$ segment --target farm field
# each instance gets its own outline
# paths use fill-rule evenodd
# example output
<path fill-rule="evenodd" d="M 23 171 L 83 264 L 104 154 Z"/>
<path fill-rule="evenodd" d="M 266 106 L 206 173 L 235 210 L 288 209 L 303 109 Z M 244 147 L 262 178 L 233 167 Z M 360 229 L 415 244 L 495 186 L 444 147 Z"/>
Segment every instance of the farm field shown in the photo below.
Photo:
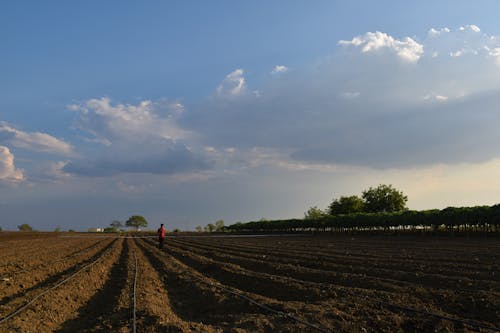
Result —
<path fill-rule="evenodd" d="M 36 236 L 19 238 L 14 235 L 0 237 L 0 332 L 134 332 L 216 332 L 490 332 L 499 330 L 500 306 L 500 240 L 498 236 L 485 238 L 402 236 L 365 236 L 355 235 L 227 237 L 199 236 L 169 237 L 163 250 L 156 248 L 156 238 L 125 238 L 80 236 L 74 237 Z"/>

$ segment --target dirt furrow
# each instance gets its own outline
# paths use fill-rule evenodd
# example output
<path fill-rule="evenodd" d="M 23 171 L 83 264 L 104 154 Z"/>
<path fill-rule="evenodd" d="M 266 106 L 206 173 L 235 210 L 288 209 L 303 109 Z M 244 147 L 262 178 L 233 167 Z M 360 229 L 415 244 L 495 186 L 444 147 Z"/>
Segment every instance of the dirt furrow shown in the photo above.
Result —
<path fill-rule="evenodd" d="M 283 246 L 276 248 L 265 247 L 258 250 L 251 248 L 247 248 L 243 245 L 229 245 L 224 243 L 224 241 L 212 245 L 192 239 L 188 241 L 184 240 L 173 240 L 172 244 L 182 243 L 207 249 L 231 253 L 238 252 L 242 252 L 247 256 L 265 256 L 271 259 L 274 257 L 281 258 L 285 257 L 298 262 L 306 262 L 310 265 L 316 265 L 316 269 L 318 264 L 332 264 L 350 269 L 354 267 L 359 267 L 366 270 L 378 269 L 411 273 L 415 273 L 415 266 L 418 266 L 419 272 L 423 273 L 456 276 L 458 270 L 461 277 L 464 276 L 474 279 L 492 280 L 500 281 L 500 276 L 495 276 L 494 272 L 500 268 L 500 265 L 490 259 L 484 263 L 479 261 L 474 265 L 470 265 L 471 261 L 470 259 L 467 265 L 460 265 L 454 260 L 452 264 L 448 261 L 436 263 L 435 261 L 423 260 L 416 260 L 408 256 L 399 259 L 392 255 L 386 257 L 370 258 L 359 257 L 354 253 L 351 246 L 350 251 L 337 253 L 330 251 L 315 251 L 314 249 L 297 251 L 296 249 Z M 332 270 L 338 271 L 337 267 Z"/>
<path fill-rule="evenodd" d="M 58 262 L 50 266 L 41 268 L 26 274 L 21 274 L 14 277 L 7 281 L 3 281 L 2 290 L 3 297 L 0 300 L 0 314 L 5 315 L 19 306 L 24 303 L 24 299 L 29 299 L 32 295 L 37 293 L 41 289 L 45 288 L 53 284 L 76 271 L 81 267 L 101 256 L 108 248 L 113 245 L 111 240 L 95 248 L 86 253 L 86 258 L 73 258 L 70 260 Z"/>
<path fill-rule="evenodd" d="M 47 254 L 43 257 L 39 254 L 35 260 L 29 259 L 24 259 L 24 264 L 17 267 L 22 267 L 15 270 L 11 270 L 6 272 L 0 273 L 0 279 L 11 278 L 16 275 L 26 273 L 45 266 L 50 266 L 58 262 L 70 259 L 74 257 L 83 255 L 88 252 L 97 247 L 105 241 L 99 240 L 101 241 L 92 241 L 87 243 L 81 244 L 72 244 L 68 248 L 55 249 L 50 252 L 55 252 L 58 254 L 53 256 Z"/>
<path fill-rule="evenodd" d="M 71 273 L 78 273 L 65 283 L 50 291 L 45 295 L 41 297 L 19 314 L 1 324 L 0 329 L 10 332 L 37 333 L 42 332 L 54 332 L 61 328 L 61 324 L 80 315 L 78 309 L 88 301 L 103 285 L 107 281 L 111 266 L 116 262 L 121 251 L 122 246 L 121 242 L 113 242 L 104 250 L 85 261 L 90 266 L 82 270 L 75 270 Z M 56 284 L 55 280 L 51 285 L 41 287 L 26 298 L 29 299 Z"/>
<path fill-rule="evenodd" d="M 221 249 L 239 249 L 245 252 L 260 254 L 268 252 L 273 253 L 280 253 L 284 250 L 287 254 L 308 255 L 314 254 L 322 258 L 331 256 L 335 260 L 341 260 L 348 257 L 350 261 L 357 260 L 364 262 L 375 262 L 389 258 L 399 265 L 403 265 L 409 260 L 415 263 L 424 264 L 429 264 L 453 267 L 463 264 L 465 268 L 471 267 L 470 263 L 474 262 L 474 268 L 484 262 L 491 264 L 500 261 L 500 254 L 493 257 L 489 249 L 495 244 L 495 240 L 489 240 L 485 244 L 474 242 L 469 246 L 463 244 L 434 242 L 427 240 L 427 247 L 413 247 L 411 242 L 404 242 L 404 240 L 394 241 L 394 238 L 388 239 L 385 244 L 378 246 L 376 240 L 369 246 L 364 247 L 362 239 L 346 237 L 341 238 L 336 241 L 323 242 L 313 237 L 305 238 L 300 244 L 296 237 L 293 241 L 283 241 L 276 237 L 268 239 L 264 238 L 257 242 L 249 240 L 239 240 L 219 238 L 217 243 L 201 238 L 188 237 L 177 240 L 182 241 L 201 243 L 210 246 L 215 246 Z M 449 258 L 453 258 L 453 264 L 450 263 Z M 392 242 L 388 248 L 388 241 Z M 484 247 L 484 252 L 479 250 Z"/>
<path fill-rule="evenodd" d="M 252 293 L 270 297 L 276 299 L 286 301 L 302 300 L 303 301 L 315 301 L 329 296 L 321 292 L 320 288 L 316 289 L 312 289 L 299 283 L 294 282 L 291 278 L 285 282 L 282 277 L 271 274 L 256 272 L 245 269 L 240 266 L 228 263 L 218 261 L 178 248 L 167 246 L 166 252 L 178 260 L 204 274 L 226 285 Z"/>
<path fill-rule="evenodd" d="M 82 246 L 82 242 L 78 240 L 66 241 L 63 242 L 52 243 L 48 247 L 46 243 L 44 246 L 40 245 L 40 247 L 30 247 L 29 251 L 13 254 L 11 258 L 5 258 L 0 261 L 0 274 L 4 274 L 11 270 L 22 269 L 32 264 L 35 264 L 41 262 L 48 257 L 52 256 L 56 258 L 62 254 L 67 254 L 73 247 Z"/>
<path fill-rule="evenodd" d="M 245 258 L 236 258 L 226 254 L 222 255 L 212 252 L 205 252 L 203 256 L 208 260 L 208 255 L 212 260 L 217 259 L 213 265 L 228 267 L 224 263 L 233 263 L 250 271 L 268 274 L 275 277 L 280 276 L 284 279 L 295 278 L 297 282 L 317 288 L 319 286 L 309 283 L 312 281 L 326 284 L 328 288 L 348 287 L 357 289 L 356 293 L 362 297 L 366 295 L 397 304 L 409 304 L 426 311 L 432 310 L 433 312 L 454 317 L 465 317 L 476 320 L 490 322 L 495 316 L 496 297 L 487 293 L 473 295 L 469 294 L 463 294 L 454 290 L 434 290 L 417 285 L 397 284 L 399 282 L 387 279 L 377 280 L 369 276 L 346 274 L 338 274 L 334 272 L 326 272 L 319 270 L 300 270 L 296 266 L 271 264 L 253 261 Z M 180 253 L 182 257 L 176 257 L 203 271 L 204 267 L 198 262 L 202 259 L 192 260 L 197 257 L 194 253 L 200 254 L 197 248 L 192 255 L 188 255 L 193 249 L 186 246 Z M 217 279 L 221 279 L 220 273 L 210 275 Z M 178 245 L 170 243 L 170 249 Z M 231 277 L 222 279 L 226 284 L 226 282 Z M 396 294 L 397 300 L 393 299 Z"/>
<path fill-rule="evenodd" d="M 167 253 L 155 249 L 153 245 L 142 241 L 140 245 L 148 255 L 152 256 L 156 261 L 152 262 L 153 266 L 163 275 L 172 308 L 179 317 L 190 322 L 200 322 L 211 325 L 215 331 L 234 332 L 312 332 L 307 327 L 271 313 L 249 303 L 245 300 L 223 291 L 215 286 L 220 284 L 190 267 L 178 261 Z M 282 305 L 268 298 L 252 295 L 257 300 L 282 309 Z M 199 330 L 195 328 L 195 332 L 206 332 L 206 329 Z"/>
<path fill-rule="evenodd" d="M 105 282 L 91 298 L 82 306 L 77 310 L 78 316 L 70 320 L 64 322 L 56 332 L 60 333 L 67 332 L 131 332 L 132 306 L 131 298 L 133 285 L 134 260 L 130 251 L 130 242 L 127 240 L 118 240 L 123 245 L 119 256 L 110 269 L 109 274 Z"/>
<path fill-rule="evenodd" d="M 158 260 L 151 257 L 147 256 L 141 248 L 137 245 L 137 240 L 134 240 L 132 248 L 137 257 L 138 266 L 136 295 L 137 299 L 137 310 L 136 314 L 137 320 L 137 331 L 146 333 L 151 332 L 192 332 L 197 327 L 201 329 L 204 326 L 187 322 L 178 317 L 172 308 L 164 281 L 164 275 L 159 273 L 160 272 L 151 265 L 150 260 Z"/>
<path fill-rule="evenodd" d="M 219 260 L 230 262 L 251 269 L 269 273 L 273 271 L 279 272 L 281 270 L 295 272 L 299 279 L 303 279 L 318 282 L 334 281 L 338 284 L 349 286 L 365 281 L 360 287 L 372 287 L 375 283 L 384 290 L 392 290 L 394 286 L 398 288 L 407 286 L 418 287 L 432 287 L 438 285 L 442 288 L 450 288 L 458 291 L 463 290 L 475 291 L 479 293 L 480 288 L 476 285 L 480 284 L 483 288 L 488 287 L 482 292 L 487 293 L 500 287 L 500 283 L 495 280 L 475 278 L 457 271 L 449 273 L 454 275 L 447 275 L 423 272 L 420 268 L 416 270 L 401 271 L 397 266 L 392 269 L 371 268 L 365 264 L 348 263 L 340 264 L 323 260 L 316 260 L 312 257 L 299 259 L 285 255 L 277 255 L 270 253 L 263 255 L 253 255 L 228 249 L 221 251 L 193 243 L 170 242 L 170 246 L 194 252 L 204 256 Z M 492 270 L 491 275 L 495 276 Z"/>

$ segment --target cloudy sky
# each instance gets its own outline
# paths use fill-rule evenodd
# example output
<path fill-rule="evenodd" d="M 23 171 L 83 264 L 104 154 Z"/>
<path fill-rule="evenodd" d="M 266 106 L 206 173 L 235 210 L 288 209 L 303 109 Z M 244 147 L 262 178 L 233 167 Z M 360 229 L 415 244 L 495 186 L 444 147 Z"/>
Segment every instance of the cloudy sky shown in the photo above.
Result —
<path fill-rule="evenodd" d="M 249 220 L 301 217 L 310 206 L 326 207 L 334 197 L 361 193 L 365 189 L 385 182 L 407 193 L 411 210 L 500 203 L 500 38 L 499 3 L 495 1 L 286 1 L 224 1 L 205 2 L 51 1 L 17 1 L 1 5 L 0 18 L 0 194 L 1 228 L 12 229 L 25 222 L 40 230 L 53 230 L 56 226 L 80 230 L 100 226 L 135 214 L 144 215 L 153 227 L 162 222 L 169 228 L 191 229 L 223 218 L 227 224 Z"/>

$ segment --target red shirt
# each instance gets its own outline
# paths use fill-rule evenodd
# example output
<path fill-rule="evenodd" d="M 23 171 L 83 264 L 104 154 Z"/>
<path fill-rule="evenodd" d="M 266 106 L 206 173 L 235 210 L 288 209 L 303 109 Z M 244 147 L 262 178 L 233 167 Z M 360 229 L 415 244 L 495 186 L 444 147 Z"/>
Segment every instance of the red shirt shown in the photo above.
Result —
<path fill-rule="evenodd" d="M 160 227 L 157 232 L 159 237 L 159 238 L 163 238 L 165 237 L 165 233 L 166 231 L 164 227 Z"/>

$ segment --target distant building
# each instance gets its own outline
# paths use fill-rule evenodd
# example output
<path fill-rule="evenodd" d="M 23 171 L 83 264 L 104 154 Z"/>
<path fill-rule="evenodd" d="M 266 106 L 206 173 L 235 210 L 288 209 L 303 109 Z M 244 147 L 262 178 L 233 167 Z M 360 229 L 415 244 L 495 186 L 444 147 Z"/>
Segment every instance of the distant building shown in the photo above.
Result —
<path fill-rule="evenodd" d="M 88 232 L 96 233 L 97 232 L 104 232 L 104 228 L 90 228 L 89 227 Z"/>

